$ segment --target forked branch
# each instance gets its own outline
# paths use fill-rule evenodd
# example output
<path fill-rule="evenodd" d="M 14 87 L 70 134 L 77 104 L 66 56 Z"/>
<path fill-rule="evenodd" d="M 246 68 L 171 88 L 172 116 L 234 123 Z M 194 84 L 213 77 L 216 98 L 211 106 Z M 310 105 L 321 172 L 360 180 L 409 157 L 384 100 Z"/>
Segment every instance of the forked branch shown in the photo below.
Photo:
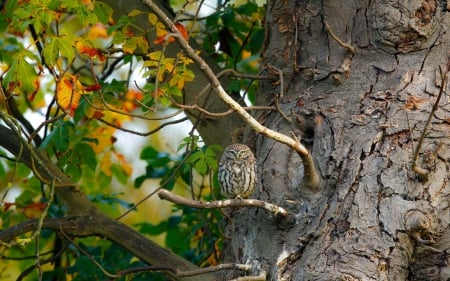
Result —
<path fill-rule="evenodd" d="M 318 189 L 320 185 L 320 178 L 314 166 L 314 162 L 310 153 L 299 141 L 286 135 L 270 129 L 262 125 L 255 119 L 226 92 L 222 86 L 219 80 L 213 71 L 209 66 L 200 56 L 188 43 L 180 33 L 171 19 L 151 0 L 144 0 L 144 3 L 157 15 L 159 19 L 171 32 L 187 55 L 199 66 L 203 73 L 207 78 L 218 97 L 240 116 L 254 131 L 274 140 L 283 143 L 287 145 L 298 153 L 304 163 L 309 163 L 309 165 L 305 165 L 305 174 L 301 186 L 313 189 Z"/>

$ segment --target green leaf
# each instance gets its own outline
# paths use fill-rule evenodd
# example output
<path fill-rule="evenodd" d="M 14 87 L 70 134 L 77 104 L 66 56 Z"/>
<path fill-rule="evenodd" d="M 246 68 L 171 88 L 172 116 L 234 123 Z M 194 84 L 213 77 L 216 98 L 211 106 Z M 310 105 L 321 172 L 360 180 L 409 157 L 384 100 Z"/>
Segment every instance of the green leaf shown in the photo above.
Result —
<path fill-rule="evenodd" d="M 252 16 L 252 14 L 258 12 L 258 7 L 256 3 L 252 2 L 248 2 L 244 4 L 237 7 L 236 10 L 237 13 L 243 15 Z"/>
<path fill-rule="evenodd" d="M 111 166 L 111 171 L 112 173 L 119 182 L 124 185 L 127 184 L 129 177 L 121 167 L 119 164 L 113 163 Z"/>
<path fill-rule="evenodd" d="M 166 221 L 162 221 L 158 224 L 144 223 L 137 224 L 136 226 L 139 230 L 141 232 L 145 234 L 152 235 L 154 236 L 159 235 L 167 231 L 168 226 L 168 222 Z"/>
<path fill-rule="evenodd" d="M 78 161 L 74 160 L 75 161 L 69 161 L 66 168 L 65 167 L 65 171 L 69 176 L 73 182 L 77 182 L 79 181 L 81 177 L 82 171 L 80 164 Z"/>
<path fill-rule="evenodd" d="M 52 143 L 58 151 L 66 151 L 69 147 L 72 133 L 75 127 L 74 124 L 68 121 L 58 120 L 55 124 L 55 128 L 44 140 L 41 147 L 45 148 Z"/>
<path fill-rule="evenodd" d="M 100 84 L 103 92 L 114 92 L 125 93 L 128 89 L 128 85 L 127 87 L 128 81 L 124 80 L 119 80 L 113 79 L 111 82 L 107 83 L 105 82 Z"/>
<path fill-rule="evenodd" d="M 99 1 L 95 1 L 94 4 L 94 12 L 97 17 L 99 21 L 105 24 L 108 23 L 109 20 L 112 15 L 113 11 L 111 7 L 105 3 Z"/>
<path fill-rule="evenodd" d="M 147 161 L 148 165 L 154 167 L 163 167 L 167 165 L 171 160 L 170 155 L 167 153 L 163 152 L 159 152 L 155 149 L 150 146 L 143 149 L 140 156 L 140 159 Z"/>
<path fill-rule="evenodd" d="M 34 66 L 31 63 L 33 60 L 37 66 L 40 67 L 40 62 L 37 56 L 31 52 L 24 49 L 19 52 L 13 55 L 12 62 L 3 80 L 4 87 L 18 95 L 22 93 L 29 95 L 36 93 L 39 88 L 39 82 L 37 73 Z"/>
<path fill-rule="evenodd" d="M 73 149 L 78 155 L 79 156 L 80 164 L 86 165 L 87 167 L 93 171 L 95 171 L 95 170 L 97 166 L 97 160 L 96 155 L 94 151 L 91 146 L 86 143 L 81 142 L 76 144 Z"/>
<path fill-rule="evenodd" d="M 202 175 L 206 175 L 208 171 L 208 166 L 204 158 L 203 158 L 195 163 L 195 168 L 201 176 Z"/>
<path fill-rule="evenodd" d="M 145 175 L 140 176 L 136 177 L 136 178 L 134 182 L 134 188 L 140 188 L 143 183 L 147 178 Z"/>
<path fill-rule="evenodd" d="M 177 228 L 182 219 L 182 216 L 170 216 L 168 220 L 168 224 L 167 225 L 168 229 L 175 228 Z"/>
<path fill-rule="evenodd" d="M 44 46 L 42 53 L 45 60 L 47 64 L 52 65 L 56 65 L 57 61 L 60 56 L 66 57 L 69 63 L 74 59 L 75 55 L 75 51 L 73 45 L 73 38 L 70 36 L 66 36 L 58 37 L 54 36 L 49 38 L 49 42 Z"/>

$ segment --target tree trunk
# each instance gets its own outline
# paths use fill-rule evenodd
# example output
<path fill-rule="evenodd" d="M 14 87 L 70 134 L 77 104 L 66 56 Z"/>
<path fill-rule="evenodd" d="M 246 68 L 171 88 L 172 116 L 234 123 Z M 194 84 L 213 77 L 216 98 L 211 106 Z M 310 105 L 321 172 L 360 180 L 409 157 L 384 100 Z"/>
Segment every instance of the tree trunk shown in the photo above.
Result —
<path fill-rule="evenodd" d="M 299 190 L 299 184 L 303 176 L 303 168 L 299 156 L 286 146 L 261 136 L 246 138 L 255 147 L 260 173 L 257 190 L 253 196 L 288 208 L 294 216 L 293 221 L 279 221 L 260 210 L 244 209 L 231 214 L 233 222 L 227 228 L 229 236 L 224 251 L 226 260 L 257 265 L 259 269 L 267 272 L 269 280 L 447 280 L 450 276 L 447 259 L 450 242 L 448 205 L 450 192 L 449 174 L 450 168 L 450 108 L 448 95 L 444 95 L 431 123 L 419 155 L 418 164 L 429 171 L 428 178 L 419 177 L 411 168 L 414 151 L 441 86 L 440 66 L 447 69 L 450 36 L 446 32 L 450 27 L 446 1 L 389 1 L 383 0 L 313 1 L 270 1 L 267 6 L 267 37 L 262 66 L 276 75 L 276 67 L 283 72 L 283 83 L 262 82 L 258 105 L 274 104 L 278 94 L 281 109 L 287 118 L 276 112 L 261 114 L 256 118 L 270 128 L 288 134 L 293 131 L 311 151 L 323 181 L 320 190 Z M 354 47 L 354 53 L 337 39 Z M 325 21 L 336 36 L 327 31 Z"/>

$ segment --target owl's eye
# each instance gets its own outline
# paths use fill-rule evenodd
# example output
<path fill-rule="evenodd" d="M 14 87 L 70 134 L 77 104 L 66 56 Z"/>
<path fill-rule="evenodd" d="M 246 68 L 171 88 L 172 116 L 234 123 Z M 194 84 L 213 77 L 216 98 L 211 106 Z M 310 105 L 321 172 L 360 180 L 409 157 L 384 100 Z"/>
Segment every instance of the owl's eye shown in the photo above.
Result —
<path fill-rule="evenodd" d="M 227 158 L 234 158 L 238 157 L 237 152 L 235 151 L 228 151 L 227 154 Z"/>
<path fill-rule="evenodd" d="M 239 159 L 245 158 L 246 154 L 246 151 L 245 150 L 241 150 L 237 152 L 237 158 L 241 158 Z"/>

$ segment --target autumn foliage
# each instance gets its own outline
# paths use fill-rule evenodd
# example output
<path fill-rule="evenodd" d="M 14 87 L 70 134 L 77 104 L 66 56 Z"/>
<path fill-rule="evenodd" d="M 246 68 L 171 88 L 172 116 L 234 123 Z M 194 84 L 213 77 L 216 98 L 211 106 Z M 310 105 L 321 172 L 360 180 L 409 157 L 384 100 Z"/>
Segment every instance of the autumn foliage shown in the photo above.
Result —
<path fill-rule="evenodd" d="M 164 126 L 179 123 L 170 119 L 185 111 L 182 102 L 186 84 L 195 82 L 196 74 L 191 69 L 193 61 L 181 51 L 169 56 L 164 48 L 176 43 L 176 37 L 190 38 L 197 22 L 183 19 L 174 24 L 177 33 L 167 29 L 153 12 L 146 10 L 133 10 L 120 18 L 113 18 L 113 9 L 103 2 L 91 0 L 62 1 L 56 0 L 9 0 L 4 2 L 0 14 L 0 114 L 1 123 L 25 139 L 25 143 L 43 155 L 74 182 L 100 209 L 112 217 L 137 210 L 134 205 L 150 193 L 142 188 L 148 180 L 156 180 L 158 188 L 177 189 L 207 200 L 221 196 L 214 190 L 217 165 L 216 160 L 221 148 L 217 146 L 204 147 L 200 137 L 193 132 L 181 140 L 171 154 L 161 150 L 165 141 L 155 136 Z M 35 259 L 25 260 L 18 268 L 31 267 L 30 272 L 22 273 L 35 279 L 46 274 L 60 280 L 104 279 L 100 268 L 93 263 L 86 264 L 89 258 L 103 260 L 106 264 L 125 267 L 141 264 L 121 248 L 93 238 L 77 242 L 64 239 L 52 232 L 42 232 L 40 241 L 31 235 L 0 245 L 0 260 L 6 256 L 38 256 L 38 252 L 61 251 L 50 259 L 56 270 L 36 266 Z M 52 189 L 59 187 L 42 181 L 42 175 L 36 175 L 35 162 L 29 168 L 21 162 L 21 155 L 11 156 L 7 149 L 0 148 L 0 209 L 0 232 L 32 218 L 40 219 L 64 217 L 66 211 L 57 198 L 52 198 Z M 165 218 L 148 221 L 148 214 L 132 226 L 147 236 L 159 237 L 162 244 L 199 265 L 218 265 L 222 240 L 218 223 L 223 216 L 218 210 L 204 212 L 176 206 Z M 208 30 L 199 36 L 207 52 L 212 52 L 211 46 L 218 44 L 220 29 L 226 28 L 235 34 L 229 38 L 235 56 L 219 50 L 219 61 L 226 67 L 238 63 L 241 69 L 254 67 L 259 49 L 252 45 L 239 46 L 234 43 L 250 41 L 246 37 L 255 36 L 244 18 L 236 25 L 228 20 L 225 12 L 218 8 L 217 12 L 208 17 Z M 263 11 L 252 1 L 240 8 L 243 16 L 258 22 Z M 229 87 L 238 91 L 244 84 L 247 97 L 254 99 L 255 83 L 237 79 Z M 123 151 L 123 145 L 134 148 L 134 143 L 127 142 L 127 134 L 147 138 L 144 146 L 136 147 L 132 156 Z M 137 18 L 143 16 L 150 22 L 151 30 L 143 30 L 136 25 Z M 63 255 L 64 250 L 56 249 L 62 238 L 68 246 L 77 244 Z M 124 258 L 118 262 L 109 261 L 108 250 Z M 144 166 L 141 170 L 134 167 L 137 161 Z M 138 193 L 140 198 L 129 197 L 130 193 Z M 236 32 L 239 25 L 246 30 Z M 0 280 L 4 271 L 0 264 Z M 90 253 L 86 255 L 79 247 Z M 8 268 L 13 262 L 7 260 Z M 228 12 L 237 10 L 228 7 Z M 221 16 L 225 25 L 220 25 Z"/>

